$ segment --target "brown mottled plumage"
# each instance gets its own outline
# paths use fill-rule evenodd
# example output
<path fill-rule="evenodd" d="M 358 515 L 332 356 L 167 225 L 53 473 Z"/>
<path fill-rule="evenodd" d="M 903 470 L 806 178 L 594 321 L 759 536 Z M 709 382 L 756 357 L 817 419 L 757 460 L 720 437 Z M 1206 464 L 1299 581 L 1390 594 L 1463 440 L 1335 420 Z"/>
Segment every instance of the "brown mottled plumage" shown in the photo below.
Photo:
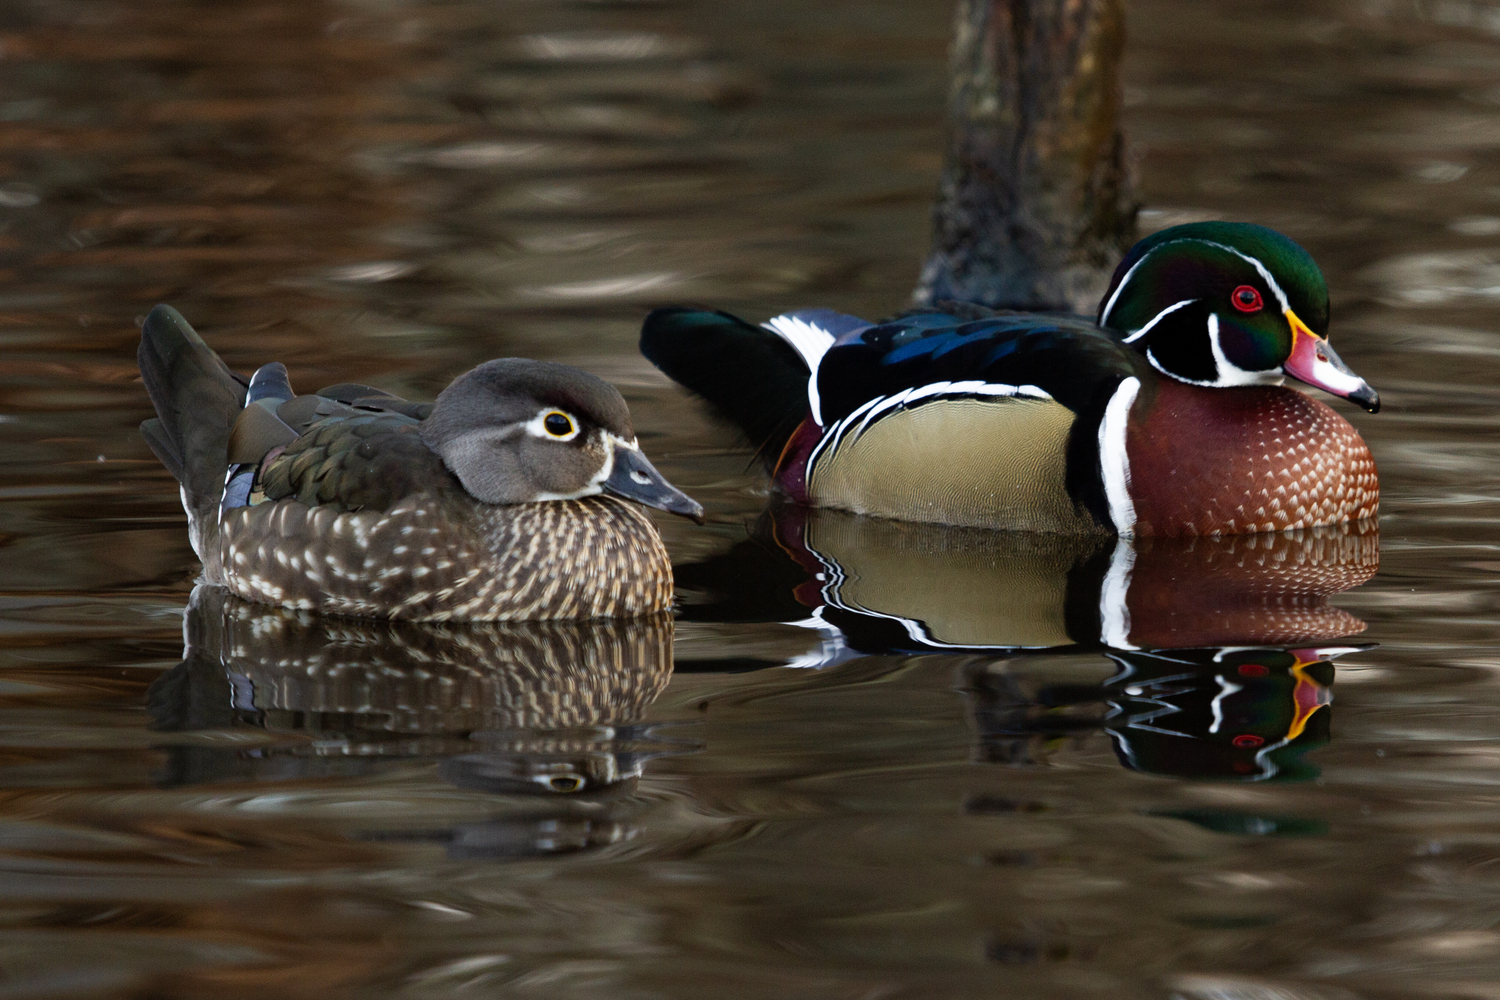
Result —
<path fill-rule="evenodd" d="M 612 497 L 491 506 L 451 490 L 408 494 L 385 510 L 346 511 L 328 503 L 310 507 L 295 499 L 228 510 L 220 524 L 225 585 L 247 600 L 336 614 L 432 621 L 459 620 L 511 621 L 632 617 L 669 609 L 673 585 L 668 557 L 652 522 L 638 507 Z"/>
<path fill-rule="evenodd" d="M 282 365 L 264 365 L 248 383 L 232 374 L 174 309 L 160 305 L 147 317 L 139 354 L 143 377 L 159 416 L 142 425 L 143 434 L 180 483 L 194 547 L 204 564 L 204 579 L 251 600 L 335 614 L 434 621 L 618 618 L 654 614 L 669 608 L 673 589 L 669 558 L 651 521 L 631 500 L 701 520 L 702 508 L 667 483 L 639 450 L 623 398 L 604 381 L 567 366 L 515 358 L 489 362 L 455 380 L 433 404 L 409 402 L 366 386 L 345 383 L 309 396 L 294 396 Z"/>

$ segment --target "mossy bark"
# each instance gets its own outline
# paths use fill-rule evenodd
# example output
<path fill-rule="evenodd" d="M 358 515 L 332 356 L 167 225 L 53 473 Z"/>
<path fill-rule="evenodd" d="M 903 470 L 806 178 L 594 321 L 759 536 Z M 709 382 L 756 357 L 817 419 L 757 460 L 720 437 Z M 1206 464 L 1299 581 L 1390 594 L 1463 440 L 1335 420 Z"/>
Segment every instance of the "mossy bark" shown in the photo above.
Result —
<path fill-rule="evenodd" d="M 935 208 L 933 248 L 913 298 L 922 304 L 955 299 L 996 307 L 1092 312 L 1116 262 L 1133 241 L 1138 203 L 1119 120 L 1122 102 L 1119 69 L 1124 43 L 1124 0 L 958 0 L 951 58 L 948 152 Z"/>

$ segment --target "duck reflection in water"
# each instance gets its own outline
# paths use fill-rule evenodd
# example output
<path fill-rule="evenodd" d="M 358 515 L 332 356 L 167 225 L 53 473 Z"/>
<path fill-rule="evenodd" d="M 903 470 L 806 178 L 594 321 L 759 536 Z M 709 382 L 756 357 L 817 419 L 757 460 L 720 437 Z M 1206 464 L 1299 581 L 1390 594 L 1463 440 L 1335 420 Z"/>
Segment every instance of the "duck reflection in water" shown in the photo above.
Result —
<path fill-rule="evenodd" d="M 1102 727 L 1112 739 L 1120 762 L 1133 770 L 1187 778 L 1256 780 L 1315 777 L 1303 754 L 1328 742 L 1335 657 L 1367 647 L 1345 645 L 1297 648 L 1224 646 L 1195 649 L 1111 652 L 1105 655 L 1116 667 L 1114 674 L 1098 684 L 1045 683 L 1028 686 L 1024 666 L 1016 672 L 991 669 L 991 664 L 976 663 L 965 673 L 982 760 L 1024 765 L 1035 761 L 1037 743 L 1044 744 Z"/>
<path fill-rule="evenodd" d="M 255 727 L 273 737 L 257 747 L 171 744 L 164 784 L 293 781 L 367 775 L 394 761 L 433 760 L 443 781 L 462 788 L 515 798 L 502 818 L 430 831 L 372 832 L 373 838 L 440 840 L 455 854 L 504 856 L 571 850 L 612 842 L 628 833 L 611 811 L 653 757 L 694 749 L 692 745 L 639 724 L 647 708 L 663 691 L 672 673 L 672 618 L 668 615 L 593 622 L 423 624 L 322 617 L 240 601 L 218 587 L 198 586 L 185 613 L 183 661 L 151 685 L 147 704 L 157 731 L 176 732 Z"/>
<path fill-rule="evenodd" d="M 677 570 L 678 589 L 690 596 L 685 619 L 734 620 L 750 587 L 760 594 L 754 614 L 819 630 L 819 648 L 787 665 L 826 668 L 863 656 L 951 654 L 975 726 L 979 760 L 1033 765 L 1071 738 L 1103 729 L 1112 739 L 1120 762 L 1131 769 L 1182 777 L 1245 780 L 1304 777 L 1314 773 L 1300 759 L 1308 749 L 1328 742 L 1334 658 L 1366 647 L 1346 641 L 1366 628 L 1362 621 L 1326 602 L 1330 596 L 1365 583 L 1379 568 L 1378 532 L 1373 522 L 1274 534 L 1131 540 L 955 529 L 791 508 L 770 511 L 745 541 L 722 556 Z"/>

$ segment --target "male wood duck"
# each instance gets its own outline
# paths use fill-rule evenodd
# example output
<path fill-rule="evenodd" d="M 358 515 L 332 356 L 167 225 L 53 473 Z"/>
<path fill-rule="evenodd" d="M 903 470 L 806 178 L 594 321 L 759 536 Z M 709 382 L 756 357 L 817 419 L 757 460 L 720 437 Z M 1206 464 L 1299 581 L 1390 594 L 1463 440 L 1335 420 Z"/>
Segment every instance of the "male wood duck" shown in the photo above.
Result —
<path fill-rule="evenodd" d="M 1377 412 L 1377 393 L 1344 365 L 1326 341 L 1329 311 L 1326 283 L 1309 253 L 1288 238 L 1257 225 L 1217 222 L 1170 227 L 1138 243 L 1118 266 L 1095 320 L 1066 315 L 996 311 L 961 305 L 873 324 L 824 309 L 788 313 L 758 328 L 726 313 L 673 307 L 655 310 L 643 325 L 642 351 L 659 369 L 703 398 L 760 446 L 779 488 L 796 502 L 906 520 L 979 527 L 1130 536 L 1239 534 L 1337 524 L 1375 516 L 1378 504 L 1377 469 L 1358 431 L 1328 406 L 1282 384 L 1287 375 Z"/>
<path fill-rule="evenodd" d="M 144 438 L 179 483 L 193 546 L 204 566 L 204 579 L 248 600 L 334 614 L 429 621 L 624 618 L 656 613 L 671 606 L 672 578 L 667 552 L 639 502 L 702 521 L 702 507 L 667 482 L 639 449 L 624 400 L 610 384 L 570 366 L 522 359 L 492 360 L 459 377 L 432 403 L 411 402 L 365 385 L 344 384 L 296 397 L 279 362 L 265 365 L 247 381 L 232 373 L 174 308 L 158 305 L 147 317 L 138 354 L 143 380 L 159 416 L 140 425 Z"/>

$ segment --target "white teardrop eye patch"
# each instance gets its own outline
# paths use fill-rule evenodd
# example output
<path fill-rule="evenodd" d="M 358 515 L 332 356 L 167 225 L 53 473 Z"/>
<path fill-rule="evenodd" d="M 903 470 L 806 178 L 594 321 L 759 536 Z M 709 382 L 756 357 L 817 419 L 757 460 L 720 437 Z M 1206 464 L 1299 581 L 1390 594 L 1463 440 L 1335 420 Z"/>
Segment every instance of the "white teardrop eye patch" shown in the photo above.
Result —
<path fill-rule="evenodd" d="M 541 411 L 526 424 L 527 432 L 541 439 L 563 442 L 572 441 L 579 433 L 579 425 L 571 415 L 554 408 L 549 408 Z"/>

